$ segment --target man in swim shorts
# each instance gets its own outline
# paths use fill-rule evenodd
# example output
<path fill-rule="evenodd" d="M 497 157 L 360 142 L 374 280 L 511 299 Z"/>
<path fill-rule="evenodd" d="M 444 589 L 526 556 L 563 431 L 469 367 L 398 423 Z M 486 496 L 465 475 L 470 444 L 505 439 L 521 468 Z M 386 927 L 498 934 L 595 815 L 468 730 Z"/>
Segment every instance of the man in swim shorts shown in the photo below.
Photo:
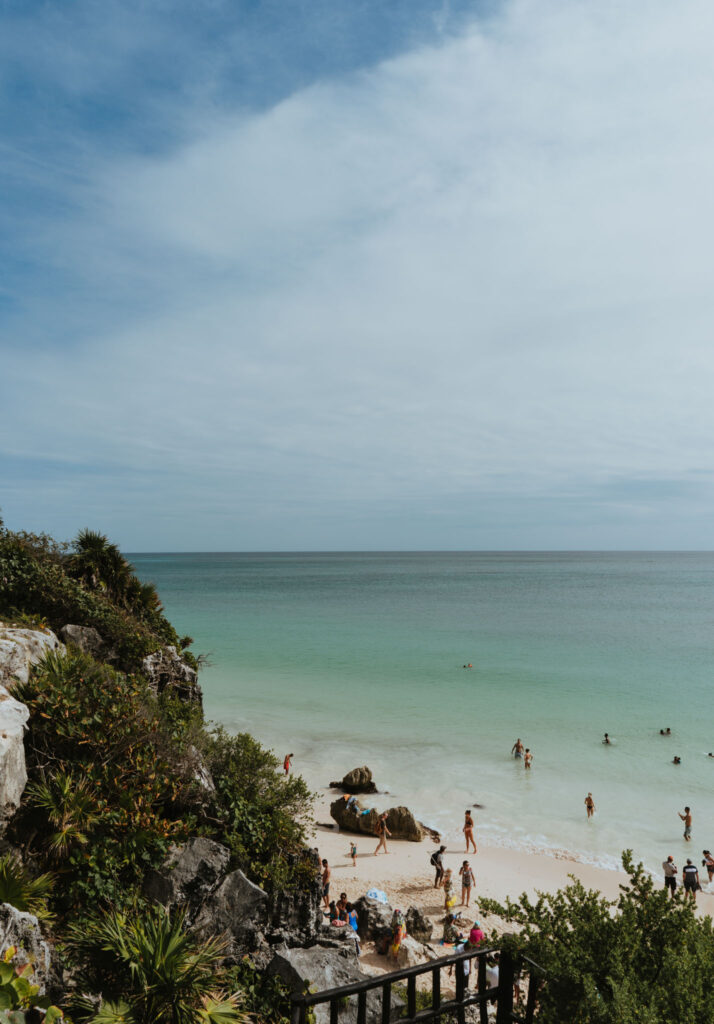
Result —
<path fill-rule="evenodd" d="M 595 810 L 594 799 L 593 801 L 592 793 L 589 792 L 586 797 L 584 802 L 586 807 L 587 817 L 588 819 L 591 818 Z"/>
<path fill-rule="evenodd" d="M 523 745 L 519 737 L 514 744 L 511 751 L 512 755 L 516 758 L 522 758 L 523 754 Z"/>
<path fill-rule="evenodd" d="M 684 822 L 685 826 L 683 835 L 686 841 L 691 841 L 692 815 L 689 807 L 685 805 L 684 814 L 678 812 L 680 819 Z"/>
<path fill-rule="evenodd" d="M 696 866 L 692 864 L 691 859 L 687 859 L 686 864 L 683 869 L 683 883 L 685 894 L 689 895 L 696 902 L 696 891 L 700 888 L 698 870 Z"/>
<path fill-rule="evenodd" d="M 664 880 L 664 887 L 669 890 L 670 897 L 674 897 L 677 886 L 677 876 L 678 870 L 674 862 L 673 856 L 669 855 L 666 861 L 663 862 Z"/>

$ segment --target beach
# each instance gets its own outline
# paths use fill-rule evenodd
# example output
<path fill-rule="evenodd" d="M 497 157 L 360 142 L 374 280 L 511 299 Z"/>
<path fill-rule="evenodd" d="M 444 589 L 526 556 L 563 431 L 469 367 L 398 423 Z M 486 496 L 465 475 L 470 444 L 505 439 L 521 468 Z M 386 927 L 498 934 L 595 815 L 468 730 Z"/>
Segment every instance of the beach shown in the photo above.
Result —
<path fill-rule="evenodd" d="M 374 886 L 385 893 L 392 908 L 404 911 L 415 905 L 434 925 L 434 940 L 438 947 L 445 912 L 443 890 L 433 888 L 434 870 L 428 860 L 437 845 L 428 839 L 418 842 L 388 840 L 389 854 L 374 855 L 378 840 L 374 837 L 339 831 L 330 818 L 330 803 L 339 797 L 338 790 L 326 790 L 317 795 L 315 803 L 316 826 L 311 839 L 321 858 L 327 859 L 331 870 L 330 898 L 338 899 L 341 892 L 346 892 L 349 901 L 356 901 Z M 476 832 L 478 853 L 465 855 L 463 838 L 445 842 L 444 866 L 452 868 L 457 905 L 468 928 L 477 919 L 486 933 L 492 929 L 501 934 L 514 928 L 501 919 L 479 912 L 479 897 L 503 901 L 509 897 L 515 900 L 523 893 L 533 898 L 538 892 L 552 893 L 570 884 L 572 875 L 588 889 L 599 891 L 609 900 L 618 899 L 621 885 L 627 884 L 629 877 L 622 871 L 605 869 L 575 859 L 564 850 L 556 854 L 491 845 L 480 840 Z M 703 892 L 697 893 L 697 914 L 714 917 L 714 886 L 707 892 L 706 872 L 692 851 L 684 851 L 699 867 Z M 475 872 L 475 885 L 469 910 L 461 906 L 458 869 L 467 858 Z M 373 971 L 393 969 L 384 956 L 377 956 L 369 945 L 365 950 L 365 962 Z M 350 844 L 354 840 L 358 849 L 355 868 L 349 855 Z M 373 799 L 380 807 L 388 805 L 376 795 L 365 798 L 369 806 Z M 679 882 L 681 887 L 681 869 L 687 858 L 678 854 Z M 654 876 L 656 887 L 662 886 L 662 874 Z M 456 807 L 453 815 L 457 818 L 461 809 Z"/>

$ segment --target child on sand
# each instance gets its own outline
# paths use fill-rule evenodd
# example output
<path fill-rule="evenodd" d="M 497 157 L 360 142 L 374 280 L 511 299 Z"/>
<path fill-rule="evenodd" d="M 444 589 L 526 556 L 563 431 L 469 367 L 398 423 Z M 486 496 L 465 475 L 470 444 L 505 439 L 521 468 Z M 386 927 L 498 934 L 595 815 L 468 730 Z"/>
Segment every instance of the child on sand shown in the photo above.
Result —
<path fill-rule="evenodd" d="M 350 856 L 352 860 L 353 866 L 356 867 L 357 848 L 356 844 L 353 840 L 350 845 Z"/>

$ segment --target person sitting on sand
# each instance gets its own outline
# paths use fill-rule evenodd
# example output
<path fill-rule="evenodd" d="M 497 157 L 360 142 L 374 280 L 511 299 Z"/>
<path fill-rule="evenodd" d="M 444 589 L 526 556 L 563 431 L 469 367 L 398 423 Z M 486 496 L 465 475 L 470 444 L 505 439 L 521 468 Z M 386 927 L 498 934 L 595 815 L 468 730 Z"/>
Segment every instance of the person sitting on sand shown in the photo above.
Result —
<path fill-rule="evenodd" d="M 358 917 L 356 912 L 352 903 L 347 903 L 346 907 L 347 911 L 347 923 L 354 933 L 356 952 L 359 957 L 361 950 L 358 932 Z"/>
<path fill-rule="evenodd" d="M 524 748 L 520 738 L 518 738 L 514 744 L 511 753 L 514 758 L 522 758 Z"/>
<path fill-rule="evenodd" d="M 463 828 L 466 841 L 466 852 L 469 853 L 469 842 L 473 847 L 473 852 L 476 853 L 477 849 L 473 834 L 474 822 L 470 810 L 466 808 L 465 815 L 465 822 Z"/>
<path fill-rule="evenodd" d="M 473 925 L 469 934 L 468 941 L 468 945 L 471 947 L 475 947 L 482 943 L 485 939 L 485 934 L 482 930 L 478 921 L 474 921 Z"/>
<path fill-rule="evenodd" d="M 471 890 L 472 885 L 476 882 L 473 871 L 470 866 L 469 862 L 465 860 L 459 870 L 459 874 L 462 880 L 462 894 L 461 905 L 469 906 Z"/>
<path fill-rule="evenodd" d="M 589 820 L 595 812 L 595 807 L 593 798 L 591 793 L 589 792 L 586 797 L 584 802 L 586 807 L 587 817 Z"/>
<path fill-rule="evenodd" d="M 342 892 L 336 905 L 338 913 L 338 919 L 346 921 L 347 919 L 347 893 Z"/>
<path fill-rule="evenodd" d="M 458 930 L 455 923 L 455 916 L 452 914 L 447 914 L 444 923 L 442 938 L 442 944 L 457 944 L 463 941 L 463 936 Z"/>
<path fill-rule="evenodd" d="M 375 829 L 376 833 L 379 837 L 379 842 L 374 855 L 378 854 L 380 849 L 383 848 L 386 855 L 388 852 L 386 840 L 391 834 L 387 826 L 387 812 L 383 812 L 379 817 Z"/>

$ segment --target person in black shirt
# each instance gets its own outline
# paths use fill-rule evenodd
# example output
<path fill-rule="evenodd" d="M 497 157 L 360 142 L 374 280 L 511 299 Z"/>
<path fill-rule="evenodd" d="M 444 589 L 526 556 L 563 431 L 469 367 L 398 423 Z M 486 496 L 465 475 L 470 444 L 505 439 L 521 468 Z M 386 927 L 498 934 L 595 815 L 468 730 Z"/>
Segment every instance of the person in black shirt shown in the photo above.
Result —
<path fill-rule="evenodd" d="M 687 859 L 686 864 L 683 869 L 683 882 L 685 893 L 690 894 L 693 900 L 696 901 L 696 893 L 700 886 L 699 881 L 698 868 L 692 863 L 691 859 Z"/>

